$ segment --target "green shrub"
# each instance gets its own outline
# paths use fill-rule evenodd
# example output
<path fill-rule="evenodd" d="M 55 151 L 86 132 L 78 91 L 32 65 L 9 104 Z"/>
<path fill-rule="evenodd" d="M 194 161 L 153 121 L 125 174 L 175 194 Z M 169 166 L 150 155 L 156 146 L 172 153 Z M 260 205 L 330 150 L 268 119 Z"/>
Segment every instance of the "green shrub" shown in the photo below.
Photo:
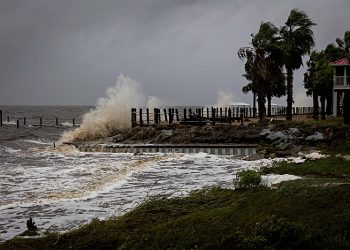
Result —
<path fill-rule="evenodd" d="M 253 170 L 246 170 L 241 172 L 240 171 L 237 175 L 237 179 L 235 181 L 235 188 L 238 189 L 244 189 L 255 188 L 262 185 L 262 179 L 260 173 L 257 172 Z"/>

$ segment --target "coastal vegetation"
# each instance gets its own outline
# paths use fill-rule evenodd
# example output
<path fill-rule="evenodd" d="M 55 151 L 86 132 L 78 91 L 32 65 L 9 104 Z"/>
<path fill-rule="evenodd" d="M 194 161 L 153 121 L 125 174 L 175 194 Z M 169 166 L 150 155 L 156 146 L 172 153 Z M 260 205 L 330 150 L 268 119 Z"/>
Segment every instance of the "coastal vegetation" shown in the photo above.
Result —
<path fill-rule="evenodd" d="M 261 23 L 258 33 L 252 36 L 252 47 L 243 47 L 238 50 L 238 56 L 242 59 L 246 59 L 244 75 L 250 83 L 246 86 L 252 86 L 243 88 L 243 92 L 252 91 L 257 94 L 258 101 L 259 119 L 263 121 L 265 114 L 265 107 L 266 97 L 269 101 L 273 95 L 279 97 L 287 93 L 287 98 L 286 120 L 292 120 L 293 90 L 293 71 L 300 68 L 303 63 L 302 57 L 309 53 L 314 44 L 313 32 L 311 28 L 315 25 L 304 11 L 293 9 L 287 19 L 284 26 L 279 29 L 272 23 Z M 284 68 L 286 72 L 284 77 L 283 70 Z M 286 86 L 283 80 L 286 79 Z"/>
<path fill-rule="evenodd" d="M 321 119 L 324 120 L 326 116 L 331 114 L 333 102 L 333 69 L 330 63 L 337 60 L 345 58 L 350 58 L 350 31 L 346 31 L 343 38 L 336 38 L 336 44 L 332 43 L 326 46 L 325 50 L 317 51 L 318 50 L 311 51 L 315 43 L 312 28 L 315 24 L 304 11 L 293 9 L 287 19 L 284 26 L 278 28 L 273 24 L 269 22 L 262 22 L 257 33 L 252 35 L 251 47 L 243 47 L 238 50 L 238 55 L 240 59 L 245 60 L 245 73 L 242 75 L 249 81 L 242 89 L 243 93 L 247 93 L 251 91 L 253 94 L 254 116 L 255 118 L 255 102 L 257 97 L 259 120 L 263 120 L 266 116 L 271 116 L 271 96 L 280 97 L 287 94 L 286 116 L 286 120 L 292 120 L 293 90 L 293 72 L 298 69 L 303 65 L 303 57 L 308 55 L 309 57 L 306 63 L 307 69 L 304 75 L 304 86 L 306 90 L 306 95 L 313 97 L 314 119 L 319 120 L 319 108 L 321 108 Z M 350 124 L 350 113 L 348 105 L 343 105 L 344 123 Z M 350 99 L 350 93 L 345 92 L 344 99 L 344 103 L 348 103 Z M 267 100 L 267 113 L 265 106 Z"/>
<path fill-rule="evenodd" d="M 319 119 L 318 111 L 319 107 L 318 103 L 321 102 L 321 119 L 324 120 L 326 114 L 330 115 L 333 102 L 333 69 L 330 63 L 339 59 L 346 58 L 350 58 L 350 31 L 346 31 L 343 38 L 337 38 L 335 43 L 328 44 L 325 49 L 320 51 L 312 51 L 312 52 L 307 63 L 308 70 L 304 75 L 304 85 L 307 91 L 307 95 L 313 96 L 314 116 L 315 121 Z M 348 113 L 348 106 L 343 104 L 344 110 L 344 123 L 350 124 L 350 116 Z M 344 101 L 346 102 L 348 98 L 348 93 L 345 91 Z M 327 101 L 327 111 L 325 104 Z"/>

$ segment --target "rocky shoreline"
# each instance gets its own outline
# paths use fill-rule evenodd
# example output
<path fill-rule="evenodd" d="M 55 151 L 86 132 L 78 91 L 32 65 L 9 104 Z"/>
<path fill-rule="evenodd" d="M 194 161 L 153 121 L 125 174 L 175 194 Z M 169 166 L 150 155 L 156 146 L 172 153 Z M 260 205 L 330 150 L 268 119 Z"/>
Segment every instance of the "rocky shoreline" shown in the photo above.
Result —
<path fill-rule="evenodd" d="M 276 121 L 253 123 L 243 125 L 233 124 L 219 124 L 215 126 L 208 124 L 201 126 L 195 126 L 175 124 L 163 124 L 155 126 L 148 126 L 131 128 L 118 132 L 113 136 L 106 139 L 92 142 L 75 142 L 74 144 L 78 146 L 96 143 L 146 144 L 239 144 L 258 144 L 257 154 L 246 159 L 256 160 L 263 158 L 269 158 L 295 156 L 300 156 L 302 152 L 313 150 L 317 146 L 322 145 L 329 148 L 334 148 L 347 138 L 350 138 L 350 126 L 342 124 L 309 125 L 302 122 L 294 123 L 288 123 L 285 121 Z"/>

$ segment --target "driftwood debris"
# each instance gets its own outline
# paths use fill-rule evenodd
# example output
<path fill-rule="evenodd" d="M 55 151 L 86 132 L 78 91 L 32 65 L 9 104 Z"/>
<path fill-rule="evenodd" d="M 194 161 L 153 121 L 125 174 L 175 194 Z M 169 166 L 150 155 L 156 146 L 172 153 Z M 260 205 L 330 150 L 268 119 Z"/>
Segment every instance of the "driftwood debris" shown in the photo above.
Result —
<path fill-rule="evenodd" d="M 27 223 L 27 229 L 30 231 L 36 231 L 37 229 L 37 225 L 36 227 L 34 220 L 33 222 L 32 218 L 29 218 L 26 223 Z"/>

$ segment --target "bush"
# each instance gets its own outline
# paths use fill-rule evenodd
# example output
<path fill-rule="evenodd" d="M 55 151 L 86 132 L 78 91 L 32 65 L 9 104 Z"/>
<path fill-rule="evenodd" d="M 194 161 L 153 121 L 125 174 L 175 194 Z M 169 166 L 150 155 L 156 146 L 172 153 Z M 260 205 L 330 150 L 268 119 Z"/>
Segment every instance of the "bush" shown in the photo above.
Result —
<path fill-rule="evenodd" d="M 235 181 L 235 188 L 238 189 L 244 189 L 255 188 L 261 185 L 262 183 L 262 181 L 261 174 L 253 170 L 248 170 L 240 172 L 237 174 L 237 178 Z"/>

